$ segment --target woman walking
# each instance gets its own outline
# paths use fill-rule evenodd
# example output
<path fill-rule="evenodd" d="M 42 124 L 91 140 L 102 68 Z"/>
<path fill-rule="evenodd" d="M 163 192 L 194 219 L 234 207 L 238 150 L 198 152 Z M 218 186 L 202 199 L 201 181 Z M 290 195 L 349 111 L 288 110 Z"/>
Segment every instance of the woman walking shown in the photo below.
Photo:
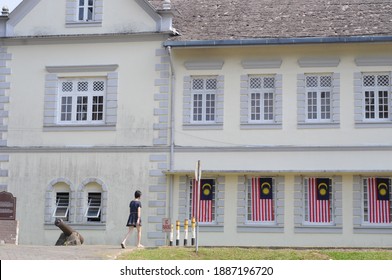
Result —
<path fill-rule="evenodd" d="M 128 227 L 128 231 L 124 239 L 121 244 L 122 249 L 126 248 L 126 243 L 127 239 L 132 232 L 135 227 L 136 227 L 138 233 L 137 238 L 137 247 L 139 248 L 144 247 L 141 243 L 141 209 L 142 207 L 140 199 L 141 197 L 141 191 L 137 190 L 134 195 L 134 200 L 131 201 L 129 206 L 130 208 L 130 212 L 126 226 Z"/>

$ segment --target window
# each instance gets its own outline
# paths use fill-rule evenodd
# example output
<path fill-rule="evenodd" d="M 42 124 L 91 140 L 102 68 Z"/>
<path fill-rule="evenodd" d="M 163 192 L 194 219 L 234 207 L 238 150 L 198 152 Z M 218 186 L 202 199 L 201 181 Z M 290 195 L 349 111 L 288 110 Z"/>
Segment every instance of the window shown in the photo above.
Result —
<path fill-rule="evenodd" d="M 391 201 L 391 178 L 374 178 L 363 178 L 362 184 L 363 190 L 363 222 L 371 224 L 390 224 L 392 220 Z"/>
<path fill-rule="evenodd" d="M 86 219 L 87 217 L 87 221 L 94 222 L 100 222 L 101 220 L 101 193 L 88 193 L 88 203 L 87 208 L 85 214 Z"/>
<path fill-rule="evenodd" d="M 217 78 L 213 77 L 198 77 L 192 79 L 191 91 L 192 93 L 192 114 L 191 119 L 193 123 L 215 123 L 216 119 L 216 95 L 218 82 Z"/>
<path fill-rule="evenodd" d="M 331 121 L 332 85 L 332 75 L 307 75 L 305 79 L 306 87 L 306 120 L 310 122 L 327 122 Z"/>
<path fill-rule="evenodd" d="M 272 122 L 274 119 L 274 98 L 275 78 L 272 76 L 254 76 L 249 79 L 249 117 L 249 123 L 256 122 Z"/>
<path fill-rule="evenodd" d="M 57 193 L 56 194 L 56 203 L 55 208 L 53 213 L 53 217 L 56 218 L 60 218 L 64 220 L 64 221 L 68 221 L 69 219 L 69 211 L 70 197 L 68 192 L 59 192 Z"/>
<path fill-rule="evenodd" d="M 78 20 L 81 21 L 90 21 L 94 20 L 94 0 L 79 0 L 78 9 Z"/>
<path fill-rule="evenodd" d="M 87 79 L 67 79 L 60 79 L 59 94 L 59 118 L 58 120 L 59 124 L 83 124 L 104 123 L 104 118 L 106 87 L 106 80 L 101 78 Z"/>
<path fill-rule="evenodd" d="M 332 187 L 332 180 L 329 178 L 316 178 L 304 178 L 304 208 L 305 212 L 304 221 L 305 223 L 320 224 L 331 224 L 333 221 L 333 215 L 332 211 L 333 207 L 332 202 L 333 201 L 332 194 L 333 196 Z"/>
<path fill-rule="evenodd" d="M 257 177 L 248 179 L 247 186 L 247 221 L 252 223 L 255 222 L 267 223 L 275 221 L 275 178 L 270 178 Z"/>
<path fill-rule="evenodd" d="M 378 74 L 363 74 L 362 78 L 363 100 L 364 104 L 363 106 L 364 114 L 363 112 L 364 121 L 387 121 L 391 120 L 390 105 L 391 107 L 390 95 L 391 91 L 390 84 L 390 75 L 387 73 L 382 73 Z"/>
<path fill-rule="evenodd" d="M 199 217 L 199 222 L 204 223 L 211 223 L 215 221 L 215 179 L 201 179 L 200 184 L 200 189 L 201 190 L 197 191 L 198 187 L 196 180 L 190 180 L 190 192 L 189 201 L 190 199 L 189 208 L 189 219 L 195 218 Z M 199 207 L 199 213 L 197 210 Z"/>

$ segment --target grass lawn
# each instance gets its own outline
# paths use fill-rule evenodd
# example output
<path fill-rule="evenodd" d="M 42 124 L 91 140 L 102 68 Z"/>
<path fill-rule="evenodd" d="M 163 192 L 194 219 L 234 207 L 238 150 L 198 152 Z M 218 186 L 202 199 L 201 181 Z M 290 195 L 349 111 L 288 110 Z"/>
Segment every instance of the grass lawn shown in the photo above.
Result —
<path fill-rule="evenodd" d="M 129 252 L 124 253 L 117 259 L 126 260 L 331 260 L 392 260 L 392 249 L 293 249 L 274 249 L 250 247 L 251 248 L 235 247 L 200 247 L 197 254 L 194 247 L 158 247 L 154 248 L 137 249 Z"/>

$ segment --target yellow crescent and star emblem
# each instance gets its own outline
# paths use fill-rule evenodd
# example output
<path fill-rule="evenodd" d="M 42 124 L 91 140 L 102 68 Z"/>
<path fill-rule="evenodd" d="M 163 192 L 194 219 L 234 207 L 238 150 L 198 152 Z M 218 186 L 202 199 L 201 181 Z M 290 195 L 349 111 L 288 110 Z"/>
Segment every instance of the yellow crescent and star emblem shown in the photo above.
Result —
<path fill-rule="evenodd" d="M 209 196 L 211 192 L 212 186 L 209 184 L 207 183 L 203 185 L 202 189 L 203 193 L 205 196 Z"/>
<path fill-rule="evenodd" d="M 272 186 L 267 182 L 265 182 L 261 185 L 262 193 L 267 196 L 270 194 Z"/>
<path fill-rule="evenodd" d="M 388 192 L 388 185 L 385 183 L 380 183 L 378 186 L 378 191 L 381 196 L 386 196 Z"/>
<path fill-rule="evenodd" d="M 319 193 L 321 196 L 325 196 L 327 194 L 328 186 L 326 183 L 320 183 L 318 186 Z"/>

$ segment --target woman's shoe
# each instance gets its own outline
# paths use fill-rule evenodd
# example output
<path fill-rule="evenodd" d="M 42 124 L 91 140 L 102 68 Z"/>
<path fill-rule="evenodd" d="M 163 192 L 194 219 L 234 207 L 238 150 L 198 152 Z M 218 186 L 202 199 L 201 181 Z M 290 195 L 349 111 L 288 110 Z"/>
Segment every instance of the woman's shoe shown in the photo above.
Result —
<path fill-rule="evenodd" d="M 124 249 L 126 248 L 124 243 L 121 243 L 121 248 Z"/>

